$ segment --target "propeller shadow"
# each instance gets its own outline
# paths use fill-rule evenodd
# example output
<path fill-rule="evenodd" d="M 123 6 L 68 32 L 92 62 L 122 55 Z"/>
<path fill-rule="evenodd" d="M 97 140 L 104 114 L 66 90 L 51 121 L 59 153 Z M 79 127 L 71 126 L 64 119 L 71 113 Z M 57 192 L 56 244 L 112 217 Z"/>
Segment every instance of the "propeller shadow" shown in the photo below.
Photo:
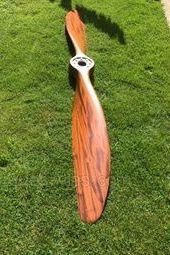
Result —
<path fill-rule="evenodd" d="M 70 11 L 72 8 L 72 0 L 61 0 L 60 6 L 64 9 L 68 11 Z"/>
<path fill-rule="evenodd" d="M 106 34 L 111 38 L 113 38 L 117 39 L 120 44 L 125 45 L 126 43 L 124 32 L 116 22 L 112 22 L 110 17 L 106 17 L 105 15 L 98 13 L 95 11 L 91 9 L 85 7 L 81 5 L 76 5 L 76 9 L 77 9 L 84 23 L 88 23 L 92 24 L 100 31 Z M 69 82 L 71 87 L 75 90 L 76 86 L 76 71 L 69 65 L 68 71 L 69 75 Z M 72 6 L 72 0 L 61 0 L 59 6 L 63 8 L 64 10 L 69 11 L 73 9 Z M 73 45 L 67 32 L 67 30 L 65 30 L 65 32 L 67 40 L 68 47 L 71 55 L 73 56 L 75 55 L 75 51 Z M 94 77 L 93 72 L 94 74 L 94 68 L 91 72 L 91 79 L 93 85 L 94 83 Z M 51 2 L 55 2 L 55 0 L 48 0 Z"/>
<path fill-rule="evenodd" d="M 116 22 L 112 22 L 110 17 L 105 17 L 105 15 L 101 14 L 97 14 L 97 12 L 93 10 L 91 10 L 83 6 L 77 5 L 76 4 L 76 8 L 80 14 L 80 15 L 85 23 L 90 23 L 94 25 L 97 29 L 105 33 L 111 38 L 117 38 L 120 44 L 126 44 L 125 39 L 124 33 L 123 31 Z"/>
<path fill-rule="evenodd" d="M 68 69 L 68 75 L 69 83 L 73 90 L 75 91 L 76 89 L 76 81 L 77 83 L 76 77 L 77 71 L 72 68 L 71 64 L 69 64 Z M 68 47 L 70 54 L 72 57 L 75 56 L 75 49 L 68 33 L 66 27 L 65 29 L 65 33 Z"/>
<path fill-rule="evenodd" d="M 110 17 L 106 17 L 105 15 L 98 13 L 95 11 L 85 7 L 81 5 L 76 5 L 76 8 L 80 14 L 84 22 L 87 23 L 93 24 L 98 30 L 103 32 L 107 34 L 110 38 L 114 38 L 117 39 L 120 44 L 126 44 L 125 36 L 123 31 L 120 27 L 116 22 L 112 22 Z M 60 5 L 64 10 L 68 11 L 72 10 L 72 0 L 61 0 Z M 56 0 L 49 0 L 50 2 L 54 2 Z"/>

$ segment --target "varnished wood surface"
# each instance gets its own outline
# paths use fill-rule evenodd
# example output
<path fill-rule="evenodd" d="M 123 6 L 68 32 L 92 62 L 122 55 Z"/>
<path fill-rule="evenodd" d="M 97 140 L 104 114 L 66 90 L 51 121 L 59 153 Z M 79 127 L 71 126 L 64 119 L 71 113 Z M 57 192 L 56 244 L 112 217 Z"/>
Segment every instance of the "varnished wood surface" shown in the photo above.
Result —
<path fill-rule="evenodd" d="M 110 152 L 107 132 L 103 112 L 101 107 L 98 101 L 96 101 L 96 97 L 92 97 L 90 92 L 84 83 L 81 75 L 79 75 L 77 79 L 77 85 L 74 103 L 72 118 L 72 140 L 75 175 L 76 184 L 79 210 L 81 219 L 86 222 L 94 222 L 99 219 L 103 211 L 108 191 L 109 184 L 110 168 Z"/>
<path fill-rule="evenodd" d="M 86 51 L 86 41 L 85 26 L 83 22 L 81 20 L 77 11 L 71 11 L 67 13 L 66 18 L 66 26 L 69 36 L 70 36 L 74 46 L 76 49 L 76 51 L 81 50 L 84 54 Z M 80 48 L 78 49 L 77 50 L 77 45 Z"/>
<path fill-rule="evenodd" d="M 93 223 L 99 219 L 103 211 L 105 204 L 109 186 L 110 166 L 110 151 L 105 119 L 102 108 L 89 79 L 89 73 L 82 74 L 78 71 L 76 89 L 72 117 L 72 144 L 75 178 L 79 213 L 81 218 L 84 222 Z M 77 12 L 71 11 L 66 15 L 66 27 L 75 47 L 78 45 L 78 54 L 80 48 L 84 54 L 85 52 L 86 45 L 85 36 L 85 27 L 79 17 Z"/>

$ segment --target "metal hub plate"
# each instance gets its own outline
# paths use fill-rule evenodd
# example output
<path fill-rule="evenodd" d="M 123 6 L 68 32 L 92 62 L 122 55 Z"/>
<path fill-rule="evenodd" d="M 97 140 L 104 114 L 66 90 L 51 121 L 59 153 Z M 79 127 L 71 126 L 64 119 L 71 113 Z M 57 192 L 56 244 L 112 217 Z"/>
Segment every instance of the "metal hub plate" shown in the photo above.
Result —
<path fill-rule="evenodd" d="M 88 57 L 86 56 L 77 56 L 73 57 L 70 61 L 70 64 L 76 69 L 81 72 L 82 71 L 89 71 L 92 67 L 93 69 L 94 63 L 94 61 Z"/>

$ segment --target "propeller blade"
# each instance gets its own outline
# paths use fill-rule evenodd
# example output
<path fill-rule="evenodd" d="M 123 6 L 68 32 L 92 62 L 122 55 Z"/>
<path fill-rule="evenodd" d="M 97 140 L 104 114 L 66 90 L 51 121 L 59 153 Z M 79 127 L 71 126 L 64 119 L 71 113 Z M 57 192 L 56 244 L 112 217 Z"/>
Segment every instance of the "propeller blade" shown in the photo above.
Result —
<path fill-rule="evenodd" d="M 77 71 L 77 80 L 75 96 L 72 117 L 72 143 L 73 157 L 77 195 L 79 213 L 82 221 L 89 223 L 94 223 L 101 217 L 105 204 L 108 192 L 110 172 L 110 152 L 109 141 L 106 126 L 106 124 L 102 108 L 97 97 L 90 80 L 90 70 L 94 65 L 94 61 L 86 56 L 80 49 L 83 49 L 86 44 L 81 38 L 85 38 L 85 27 L 79 17 L 77 12 L 72 11 L 67 14 L 66 21 L 66 27 L 76 50 L 76 56 L 71 59 L 70 63 Z M 75 31 L 79 31 L 77 35 Z"/>
<path fill-rule="evenodd" d="M 84 54 L 86 51 L 86 42 L 85 27 L 84 23 L 81 20 L 79 16 L 77 11 L 75 10 L 76 11 L 71 11 L 67 13 L 66 18 L 66 25 L 67 31 L 72 41 L 76 51 L 76 54 L 83 52 Z"/>

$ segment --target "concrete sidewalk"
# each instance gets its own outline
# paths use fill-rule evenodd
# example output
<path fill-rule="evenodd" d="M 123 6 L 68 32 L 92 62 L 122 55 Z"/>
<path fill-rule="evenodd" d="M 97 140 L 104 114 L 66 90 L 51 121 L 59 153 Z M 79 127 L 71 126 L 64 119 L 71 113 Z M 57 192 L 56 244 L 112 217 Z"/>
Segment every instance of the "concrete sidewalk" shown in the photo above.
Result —
<path fill-rule="evenodd" d="M 162 2 L 165 13 L 165 15 L 167 19 L 167 21 L 170 27 L 170 0 L 161 0 L 161 2 Z"/>

